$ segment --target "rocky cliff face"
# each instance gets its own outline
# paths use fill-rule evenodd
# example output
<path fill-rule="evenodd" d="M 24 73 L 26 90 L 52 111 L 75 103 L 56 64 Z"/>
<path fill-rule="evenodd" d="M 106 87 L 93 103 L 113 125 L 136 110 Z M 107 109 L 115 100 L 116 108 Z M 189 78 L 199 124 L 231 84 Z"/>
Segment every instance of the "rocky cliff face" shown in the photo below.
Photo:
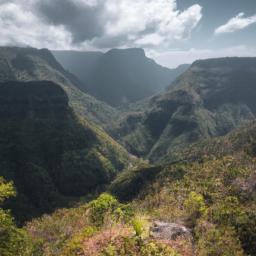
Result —
<path fill-rule="evenodd" d="M 59 119 L 65 116 L 68 110 L 68 98 L 66 94 L 62 88 L 51 82 L 43 81 L 39 82 L 32 82 L 22 83 L 12 82 L 0 83 L 0 119 L 6 119 L 15 118 L 20 120 L 28 118 L 47 118 L 51 113 L 55 118 Z"/>
<path fill-rule="evenodd" d="M 13 81 L 40 81 L 44 80 L 51 81 L 60 85 L 66 92 L 70 100 L 70 104 L 76 111 L 90 120 L 104 126 L 107 123 L 115 118 L 117 111 L 109 106 L 82 92 L 79 88 L 81 86 L 81 82 L 73 75 L 64 69 L 56 60 L 49 50 L 45 49 L 40 50 L 32 48 L 6 47 L 0 47 L 0 82 Z"/>
<path fill-rule="evenodd" d="M 181 74 L 190 66 L 188 65 L 184 65 L 176 69 L 169 69 L 158 64 L 153 60 L 147 57 L 146 56 L 144 50 L 139 48 L 132 48 L 128 49 L 113 49 L 105 53 L 95 52 L 80 52 L 82 53 L 65 51 L 58 52 L 53 52 L 62 65 L 75 74 L 83 83 L 81 89 L 89 93 L 99 99 L 113 106 L 118 106 L 146 98 L 163 90 L 168 86 Z"/>
<path fill-rule="evenodd" d="M 19 195 L 9 205 L 19 221 L 51 211 L 58 207 L 65 206 L 72 199 L 83 196 L 100 188 L 110 182 L 118 172 L 124 168 L 131 161 L 127 152 L 100 129 L 74 113 L 68 103 L 68 97 L 64 90 L 56 84 L 46 81 L 37 82 L 9 82 L 0 84 L 0 176 L 13 181 Z"/>
<path fill-rule="evenodd" d="M 256 105 L 255 101 L 256 93 L 256 58 L 227 58 L 222 59 L 198 61 L 193 64 L 190 69 L 178 78 L 166 92 L 151 98 L 137 106 L 132 113 L 126 113 L 116 126 L 109 131 L 125 145 L 133 153 L 141 156 L 148 157 L 153 161 L 157 161 L 160 159 L 172 149 L 183 147 L 202 138 L 223 135 L 229 132 L 236 127 L 255 118 L 256 110 Z"/>

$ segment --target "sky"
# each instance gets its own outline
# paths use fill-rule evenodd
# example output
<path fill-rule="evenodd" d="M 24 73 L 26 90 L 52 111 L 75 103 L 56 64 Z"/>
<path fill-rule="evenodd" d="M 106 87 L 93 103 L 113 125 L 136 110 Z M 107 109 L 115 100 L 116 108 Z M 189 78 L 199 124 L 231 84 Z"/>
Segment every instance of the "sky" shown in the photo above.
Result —
<path fill-rule="evenodd" d="M 191 63 L 197 59 L 231 56 L 256 56 L 256 0 L 0 0 L 0 45 L 11 46 L 18 46 L 42 48 L 48 48 L 52 50 L 106 51 L 112 48 L 124 48 L 137 47 L 144 48 L 147 55 L 153 58 L 159 63 L 168 67 L 175 67 L 184 63 Z"/>

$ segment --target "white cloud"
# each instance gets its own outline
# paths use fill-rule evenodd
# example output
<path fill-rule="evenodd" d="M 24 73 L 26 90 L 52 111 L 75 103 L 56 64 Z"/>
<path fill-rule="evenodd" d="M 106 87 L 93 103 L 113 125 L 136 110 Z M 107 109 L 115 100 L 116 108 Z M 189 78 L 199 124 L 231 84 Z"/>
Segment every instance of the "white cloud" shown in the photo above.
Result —
<path fill-rule="evenodd" d="M 129 47 L 134 47 L 163 48 L 171 46 L 175 42 L 189 38 L 190 34 L 202 18 L 202 7 L 196 4 L 183 11 L 177 10 L 176 0 L 11 0 L 0 2 L 0 29 L 1 33 L 0 42 L 1 45 L 15 44 L 24 45 L 29 45 L 40 48 L 45 47 L 53 49 L 66 49 L 86 47 L 91 49 L 96 48 Z"/>
<path fill-rule="evenodd" d="M 0 28 L 1 34 L 0 41 L 0 45 L 13 45 L 28 46 L 32 46 L 40 48 L 51 48 L 64 47 L 72 42 L 71 34 L 67 31 L 61 26 L 57 26 L 47 25 L 43 24 L 32 12 L 22 9 L 22 7 L 14 3 L 7 3 L 0 6 Z"/>
<path fill-rule="evenodd" d="M 255 15 L 248 17 L 244 17 L 245 14 L 244 13 L 240 13 L 235 17 L 231 18 L 227 23 L 219 27 L 215 30 L 215 34 L 231 33 L 245 28 L 251 25 L 252 24 L 256 23 L 256 15 Z"/>
<path fill-rule="evenodd" d="M 193 29 L 198 23 L 202 17 L 200 5 L 194 5 L 182 12 L 179 12 L 176 8 L 176 1 L 164 0 L 142 0 L 138 1 L 124 0 L 108 0 L 106 3 L 106 12 L 108 13 L 108 17 L 113 17 L 106 23 L 105 36 L 108 37 L 125 37 L 128 44 L 142 46 L 168 45 L 176 40 L 181 40 L 188 37 Z"/>
<path fill-rule="evenodd" d="M 226 57 L 249 57 L 256 56 L 256 48 L 250 48 L 241 44 L 240 46 L 235 46 L 227 48 L 213 49 L 194 49 L 194 48 L 187 50 L 178 50 L 180 49 L 169 51 L 157 52 L 152 50 L 147 52 L 148 56 L 155 59 L 160 64 L 167 67 L 174 68 L 184 63 L 189 64 L 199 59 L 217 58 Z"/>

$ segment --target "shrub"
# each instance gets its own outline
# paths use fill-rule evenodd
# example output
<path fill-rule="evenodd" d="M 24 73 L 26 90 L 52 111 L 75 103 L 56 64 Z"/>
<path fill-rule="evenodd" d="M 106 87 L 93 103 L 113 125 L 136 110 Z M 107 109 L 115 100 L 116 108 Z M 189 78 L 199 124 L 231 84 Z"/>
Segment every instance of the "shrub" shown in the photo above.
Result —
<path fill-rule="evenodd" d="M 64 256 L 75 256 L 82 252 L 82 242 L 87 238 L 93 235 L 97 230 L 95 227 L 88 227 L 81 232 L 77 234 L 75 234 L 72 238 L 67 241 L 63 247 L 63 249 L 61 255 Z"/>
<path fill-rule="evenodd" d="M 179 254 L 174 250 L 170 247 L 164 244 L 153 241 L 146 242 L 142 240 L 141 239 L 139 244 L 136 238 L 130 238 L 126 237 L 121 240 L 113 242 L 104 249 L 102 251 L 100 255 L 101 256 L 135 256 L 133 255 L 140 256 L 179 256 Z"/>
<path fill-rule="evenodd" d="M 121 221 L 128 221 L 132 215 L 132 211 L 130 207 L 127 205 L 122 204 L 118 202 L 118 200 L 111 195 L 106 193 L 104 193 L 99 197 L 95 200 L 92 201 L 89 205 L 90 212 L 90 216 L 92 221 L 96 226 L 100 226 L 104 224 L 104 219 L 105 221 L 106 217 L 110 217 L 112 221 L 116 222 Z"/>
<path fill-rule="evenodd" d="M 244 254 L 239 241 L 236 235 L 235 229 L 227 226 L 218 228 L 214 225 L 205 225 L 205 223 L 200 223 L 196 229 L 196 236 L 198 237 L 197 246 L 197 255 L 200 256 L 240 256 L 244 255 Z"/>
<path fill-rule="evenodd" d="M 142 221 L 137 218 L 136 218 L 132 220 L 132 225 L 134 230 L 137 237 L 141 237 L 144 231 L 144 229 Z"/>
<path fill-rule="evenodd" d="M 256 213 L 254 212 L 249 212 L 243 217 L 245 218 L 239 218 L 239 220 L 237 220 L 236 227 L 237 232 L 243 248 L 248 255 L 256 255 Z"/>
<path fill-rule="evenodd" d="M 25 231 L 16 227 L 14 223 L 13 219 L 9 212 L 4 210 L 0 207 L 0 256 L 16 256 L 20 255 L 24 256 L 28 256 L 32 255 L 32 246 Z M 15 196 L 15 191 L 13 187 L 12 183 L 7 183 L 0 176 L 0 205 L 6 199 L 11 196 Z"/>
<path fill-rule="evenodd" d="M 235 225 L 235 224 L 239 218 L 242 218 L 245 213 L 242 208 L 237 198 L 232 196 L 232 197 L 229 196 L 220 201 L 214 205 L 210 211 L 210 214 L 213 221 L 218 224 L 227 225 Z"/>
<path fill-rule="evenodd" d="M 152 242 L 149 243 L 144 245 L 141 249 L 140 255 L 143 256 L 178 256 L 178 253 L 174 251 L 174 250 L 167 246 L 163 244 Z"/>
<path fill-rule="evenodd" d="M 185 199 L 184 205 L 186 212 L 188 216 L 188 225 L 191 226 L 195 226 L 197 219 L 201 217 L 202 215 L 206 214 L 207 210 L 204 200 L 203 196 L 195 192 L 191 192 L 186 200 Z"/>

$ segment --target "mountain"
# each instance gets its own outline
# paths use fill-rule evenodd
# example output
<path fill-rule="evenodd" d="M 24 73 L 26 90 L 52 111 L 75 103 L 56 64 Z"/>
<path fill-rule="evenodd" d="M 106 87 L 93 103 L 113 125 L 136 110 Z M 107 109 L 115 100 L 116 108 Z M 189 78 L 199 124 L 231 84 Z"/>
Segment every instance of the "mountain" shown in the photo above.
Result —
<path fill-rule="evenodd" d="M 20 81 L 37 81 L 45 80 L 52 81 L 62 86 L 63 89 L 67 92 L 71 105 L 75 110 L 77 112 L 85 116 L 90 120 L 98 124 L 103 126 L 111 120 L 117 115 L 117 111 L 106 104 L 99 101 L 78 89 L 81 85 L 81 82 L 73 75 L 65 70 L 56 60 L 50 51 L 46 49 L 42 49 L 40 50 L 32 48 L 4 47 L 0 47 L 0 82 L 11 81 L 9 80 Z"/>
<path fill-rule="evenodd" d="M 17 197 L 7 201 L 4 206 L 11 209 L 19 222 L 59 208 L 55 212 L 30 220 L 21 229 L 15 226 L 9 211 L 2 209 L 3 200 L 14 195 L 12 184 L 0 179 L 0 206 L 1 234 L 0 253 L 8 255 L 87 255 L 134 255 L 143 256 L 158 255 L 167 256 L 184 255 L 188 256 L 201 255 L 230 255 L 243 256 L 256 255 L 256 173 L 256 149 L 255 96 L 256 58 L 229 58 L 200 61 L 196 62 L 163 93 L 128 106 L 129 110 L 109 128 L 116 137 L 139 155 L 148 157 L 154 165 L 142 160 L 136 161 L 117 143 L 102 130 L 77 114 L 69 105 L 67 93 L 57 84 L 47 81 L 19 82 L 15 81 L 0 84 L 0 177 L 4 176 L 7 181 L 13 180 L 17 190 Z M 106 190 L 101 194 L 96 193 Z"/>
<path fill-rule="evenodd" d="M 234 161 L 237 165 L 250 164 L 255 164 L 256 150 L 256 121 L 251 121 L 235 129 L 226 135 L 212 138 L 203 139 L 198 142 L 190 144 L 186 147 L 179 150 L 172 150 L 169 155 L 166 155 L 165 160 L 167 160 L 159 165 L 143 165 L 133 169 L 129 169 L 119 174 L 109 187 L 109 190 L 122 201 L 129 201 L 137 198 L 142 191 L 146 189 L 149 184 L 153 184 L 158 178 L 165 178 L 160 174 L 164 172 L 166 167 L 184 165 L 188 164 L 203 163 L 210 161 L 224 159 Z M 243 156 L 248 159 L 242 160 Z M 256 193 L 256 186 L 255 188 L 254 187 Z"/>
<path fill-rule="evenodd" d="M 139 212 L 143 209 L 144 214 L 148 213 L 153 219 L 160 219 L 164 223 L 181 223 L 192 231 L 194 239 L 193 244 L 195 252 L 191 252 L 184 240 L 182 247 L 182 255 L 209 255 L 209 251 L 214 255 L 255 255 L 256 251 L 255 246 L 256 217 L 255 213 L 256 201 L 256 175 L 255 171 L 256 163 L 256 124 L 254 120 L 222 137 L 207 139 L 183 149 L 176 160 L 159 166 L 146 166 L 127 170 L 119 174 L 109 187 L 109 191 L 115 195 L 122 202 L 132 202 L 133 206 Z M 171 245 L 175 248 L 175 243 L 168 241 Z"/>
<path fill-rule="evenodd" d="M 80 81 L 82 81 L 81 89 L 85 90 L 85 91 L 89 89 L 89 84 L 91 81 L 91 75 L 94 71 L 104 53 L 100 52 L 92 52 L 72 51 L 52 51 L 52 53 L 58 62 L 67 70 L 78 77 Z"/>
<path fill-rule="evenodd" d="M 196 152 L 197 159 L 191 160 L 190 155 L 186 160 L 155 166 L 141 164 L 135 168 L 130 168 L 120 173 L 107 189 L 108 193 L 104 193 L 90 202 L 68 209 L 60 209 L 51 215 L 46 215 L 39 219 L 34 219 L 24 227 L 34 246 L 42 255 L 59 255 L 63 256 L 76 255 L 100 255 L 104 256 L 113 255 L 130 255 L 145 256 L 156 255 L 167 256 L 184 255 L 188 256 L 201 255 L 233 255 L 238 256 L 255 255 L 256 251 L 255 243 L 256 239 L 256 176 L 255 172 L 256 164 L 255 152 L 256 138 L 256 123 L 252 122 L 226 136 L 203 141 L 204 149 L 198 144 L 191 145 L 190 149 Z M 204 155 L 206 148 L 208 155 Z"/>
<path fill-rule="evenodd" d="M 177 150 L 203 138 L 225 135 L 232 130 L 246 122 L 254 119 L 256 112 L 256 104 L 255 100 L 256 94 L 256 58 L 224 58 L 222 59 L 213 59 L 197 61 L 167 89 L 164 93 L 152 97 L 130 107 L 130 111 L 126 113 L 113 125 L 109 129 L 110 133 L 126 147 L 133 154 L 147 158 L 154 162 L 163 159 L 168 152 Z"/>
<path fill-rule="evenodd" d="M 74 112 L 68 103 L 68 97 L 65 91 L 57 84 L 47 81 L 34 81 L 30 82 L 8 82 L 0 84 L 0 175 L 9 181 L 13 181 L 19 195 L 7 204 L 12 210 L 18 221 L 22 221 L 65 205 L 76 198 L 92 193 L 111 181 L 116 174 L 133 161 L 125 150 L 102 130 Z"/>
<path fill-rule="evenodd" d="M 159 65 L 153 60 L 149 58 L 147 58 L 143 49 L 135 48 L 128 49 L 113 49 L 104 54 L 99 52 L 86 52 L 54 51 L 53 53 L 56 58 L 65 68 L 73 73 L 83 82 L 80 88 L 84 91 L 109 104 L 115 107 L 142 99 L 155 94 L 163 90 L 168 86 L 181 74 L 190 66 L 188 65 L 184 65 L 172 70 Z"/>

